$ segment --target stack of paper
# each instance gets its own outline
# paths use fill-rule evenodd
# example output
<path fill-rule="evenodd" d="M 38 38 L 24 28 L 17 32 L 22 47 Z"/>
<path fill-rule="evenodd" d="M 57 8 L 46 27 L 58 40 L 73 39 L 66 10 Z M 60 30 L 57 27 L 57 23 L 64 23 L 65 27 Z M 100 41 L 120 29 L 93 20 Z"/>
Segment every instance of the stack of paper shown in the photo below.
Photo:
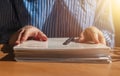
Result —
<path fill-rule="evenodd" d="M 69 62 L 99 62 L 97 61 L 104 62 L 109 62 L 111 61 L 110 57 L 109 53 L 110 55 L 110 48 L 105 45 L 101 44 L 89 44 L 81 43 L 77 43 L 73 41 L 72 40 L 69 44 L 65 45 L 63 43 L 69 38 L 49 38 L 48 41 L 40 41 L 30 40 L 26 41 L 21 44 L 18 45 L 14 47 L 15 59 L 18 61 L 52 61 Z"/>

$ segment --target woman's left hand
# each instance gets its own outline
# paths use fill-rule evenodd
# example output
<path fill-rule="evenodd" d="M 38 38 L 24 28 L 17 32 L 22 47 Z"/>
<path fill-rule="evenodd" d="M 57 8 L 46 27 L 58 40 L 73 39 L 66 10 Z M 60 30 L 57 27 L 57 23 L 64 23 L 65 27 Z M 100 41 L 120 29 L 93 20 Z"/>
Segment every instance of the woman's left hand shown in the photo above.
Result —
<path fill-rule="evenodd" d="M 98 44 L 99 43 L 106 44 L 106 41 L 104 37 L 102 32 L 97 28 L 93 26 L 91 26 L 87 28 L 81 33 L 79 38 L 79 42 L 85 43 L 89 43 L 90 42 Z"/>

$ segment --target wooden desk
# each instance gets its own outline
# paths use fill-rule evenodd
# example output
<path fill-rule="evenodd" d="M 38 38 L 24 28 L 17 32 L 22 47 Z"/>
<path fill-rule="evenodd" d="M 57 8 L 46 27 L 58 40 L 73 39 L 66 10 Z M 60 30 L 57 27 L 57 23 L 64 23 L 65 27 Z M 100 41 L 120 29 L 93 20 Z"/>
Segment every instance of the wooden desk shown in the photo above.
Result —
<path fill-rule="evenodd" d="M 115 48 L 113 53 L 112 54 L 113 62 L 110 64 L 98 64 L 92 63 L 94 64 L 90 63 L 57 63 L 41 62 L 24 62 L 8 61 L 0 61 L 0 76 L 120 76 L 120 48 Z M 5 56 L 6 56 L 8 55 L 4 53 L 0 53 L 0 57 L 1 59 Z"/>

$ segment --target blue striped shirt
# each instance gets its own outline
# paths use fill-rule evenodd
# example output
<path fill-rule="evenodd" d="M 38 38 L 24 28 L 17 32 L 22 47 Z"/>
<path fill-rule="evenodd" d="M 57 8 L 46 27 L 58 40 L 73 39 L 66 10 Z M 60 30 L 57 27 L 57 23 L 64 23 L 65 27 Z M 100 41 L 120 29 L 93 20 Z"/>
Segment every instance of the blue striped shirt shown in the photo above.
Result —
<path fill-rule="evenodd" d="M 15 0 L 16 3 L 15 4 L 18 17 L 19 21 L 22 26 L 28 25 L 29 24 L 34 26 L 38 28 L 42 31 L 49 37 L 64 37 L 79 36 L 80 33 L 86 28 L 90 26 L 95 26 L 102 31 L 106 39 L 107 43 L 107 45 L 112 46 L 114 46 L 114 29 L 112 21 L 112 17 L 110 5 L 110 1 L 108 0 Z M 24 13 L 22 9 L 23 9 L 19 3 L 21 1 L 23 1 L 23 4 L 24 8 L 27 12 L 30 17 L 28 17 L 28 23 L 26 23 L 24 22 L 25 18 L 24 16 L 25 12 Z"/>
<path fill-rule="evenodd" d="M 109 14 L 111 14 L 110 9 L 110 1 L 108 0 L 101 1 L 99 0 L 24 0 L 24 4 L 29 13 L 31 17 L 31 24 L 36 27 L 43 31 L 48 37 L 66 37 L 75 36 L 79 36 L 80 32 L 84 30 L 86 28 L 92 25 L 97 27 L 103 32 L 105 37 L 107 41 L 107 44 L 113 46 L 114 44 L 114 30 L 112 20 L 112 16 Z"/>
<path fill-rule="evenodd" d="M 93 25 L 94 21 L 95 12 L 96 8 L 96 1 L 94 0 L 24 0 L 24 4 L 29 13 L 31 17 L 31 23 L 29 23 L 43 31 L 48 37 L 65 37 L 74 36 L 78 36 L 82 30 L 83 30 L 87 27 L 91 25 Z"/>

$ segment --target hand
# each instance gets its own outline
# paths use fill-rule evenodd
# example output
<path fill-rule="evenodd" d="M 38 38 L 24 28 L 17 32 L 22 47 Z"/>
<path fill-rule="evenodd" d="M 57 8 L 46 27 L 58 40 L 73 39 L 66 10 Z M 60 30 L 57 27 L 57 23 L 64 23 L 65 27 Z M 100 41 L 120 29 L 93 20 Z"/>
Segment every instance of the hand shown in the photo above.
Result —
<path fill-rule="evenodd" d="M 106 42 L 102 32 L 98 29 L 95 27 L 92 26 L 87 28 L 81 33 L 79 40 L 79 42 L 85 43 L 92 42 L 98 44 L 99 43 L 106 44 Z"/>
<path fill-rule="evenodd" d="M 12 35 L 9 41 L 9 44 L 12 45 L 16 45 L 21 43 L 31 38 L 36 40 L 40 40 L 45 41 L 47 40 L 47 36 L 45 34 L 35 27 L 31 26 L 26 26 L 24 27 L 19 30 L 14 34 Z"/>

